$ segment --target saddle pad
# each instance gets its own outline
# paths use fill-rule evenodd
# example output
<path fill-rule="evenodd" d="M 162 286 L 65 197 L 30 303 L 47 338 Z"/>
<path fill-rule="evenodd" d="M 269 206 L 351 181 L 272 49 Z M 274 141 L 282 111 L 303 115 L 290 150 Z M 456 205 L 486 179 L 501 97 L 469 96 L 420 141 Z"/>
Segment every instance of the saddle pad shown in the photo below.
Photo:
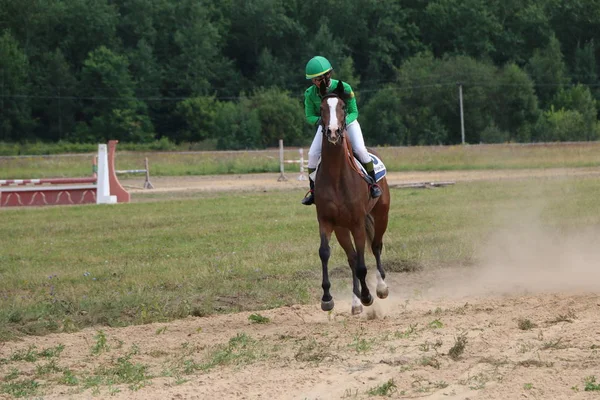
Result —
<path fill-rule="evenodd" d="M 384 177 L 385 177 L 387 172 L 384 163 L 375 155 L 371 153 L 368 154 L 371 158 L 373 162 L 374 170 L 375 174 L 376 182 L 378 182 Z M 364 175 L 368 175 L 366 170 L 359 161 L 359 160 L 355 158 L 356 165 L 366 174 Z"/>

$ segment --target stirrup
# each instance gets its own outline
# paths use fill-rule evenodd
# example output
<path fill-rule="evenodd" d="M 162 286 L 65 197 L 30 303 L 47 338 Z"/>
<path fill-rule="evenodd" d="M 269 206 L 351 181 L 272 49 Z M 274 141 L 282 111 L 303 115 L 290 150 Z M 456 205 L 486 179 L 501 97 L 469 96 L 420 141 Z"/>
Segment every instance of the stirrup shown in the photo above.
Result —
<path fill-rule="evenodd" d="M 314 192 L 313 190 L 309 190 L 304 197 L 301 202 L 304 205 L 310 205 L 314 204 Z"/>
<path fill-rule="evenodd" d="M 370 194 L 372 198 L 377 198 L 381 196 L 382 192 L 382 191 L 379 185 L 375 183 L 375 184 L 370 185 L 369 190 L 370 188 Z"/>

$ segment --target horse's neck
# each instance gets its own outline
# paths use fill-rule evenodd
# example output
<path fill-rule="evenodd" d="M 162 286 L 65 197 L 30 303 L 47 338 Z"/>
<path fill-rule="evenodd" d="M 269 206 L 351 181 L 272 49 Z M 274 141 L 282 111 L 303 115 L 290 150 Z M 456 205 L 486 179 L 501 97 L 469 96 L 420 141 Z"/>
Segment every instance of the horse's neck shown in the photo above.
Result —
<path fill-rule="evenodd" d="M 337 145 L 333 145 L 329 143 L 324 139 L 322 147 L 321 162 L 322 172 L 324 175 L 328 175 L 335 178 L 339 178 L 343 174 L 347 174 L 351 169 L 348 159 L 348 149 L 345 142 Z M 343 140 L 348 140 L 347 137 Z"/>

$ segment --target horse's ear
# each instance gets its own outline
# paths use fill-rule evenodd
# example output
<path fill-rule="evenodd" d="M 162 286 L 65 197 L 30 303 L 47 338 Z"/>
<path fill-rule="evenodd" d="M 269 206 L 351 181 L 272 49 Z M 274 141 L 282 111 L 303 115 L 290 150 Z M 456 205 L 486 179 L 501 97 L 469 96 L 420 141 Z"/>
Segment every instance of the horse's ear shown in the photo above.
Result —
<path fill-rule="evenodd" d="M 327 86 L 325 82 L 325 80 L 322 80 L 319 86 L 319 90 L 321 97 L 325 96 L 327 93 Z"/>
<path fill-rule="evenodd" d="M 336 88 L 334 91 L 341 99 L 345 98 L 345 93 L 344 86 L 342 80 L 339 80 Z"/>

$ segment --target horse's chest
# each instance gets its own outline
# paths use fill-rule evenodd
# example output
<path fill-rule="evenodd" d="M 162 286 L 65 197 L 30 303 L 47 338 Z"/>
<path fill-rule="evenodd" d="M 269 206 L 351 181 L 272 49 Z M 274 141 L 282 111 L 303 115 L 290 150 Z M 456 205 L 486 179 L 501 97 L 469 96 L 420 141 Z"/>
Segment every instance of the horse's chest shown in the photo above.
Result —
<path fill-rule="evenodd" d="M 317 213 L 320 218 L 327 220 L 337 226 L 351 227 L 364 218 L 365 212 L 362 208 L 361 204 L 352 202 L 341 202 L 329 201 L 327 202 L 317 202 Z"/>

